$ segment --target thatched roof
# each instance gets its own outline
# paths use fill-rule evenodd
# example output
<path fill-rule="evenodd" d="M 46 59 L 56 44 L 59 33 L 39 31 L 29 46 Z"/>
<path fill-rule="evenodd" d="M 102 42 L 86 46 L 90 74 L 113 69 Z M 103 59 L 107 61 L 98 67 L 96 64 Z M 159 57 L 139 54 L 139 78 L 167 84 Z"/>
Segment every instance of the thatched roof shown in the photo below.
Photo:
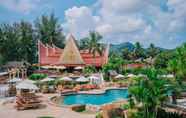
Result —
<path fill-rule="evenodd" d="M 66 45 L 63 52 L 60 57 L 59 62 L 61 64 L 65 64 L 63 65 L 67 64 L 71 64 L 80 65 L 85 64 L 76 45 L 75 40 L 75 38 L 71 35 L 70 35 L 68 40 L 67 41 Z"/>

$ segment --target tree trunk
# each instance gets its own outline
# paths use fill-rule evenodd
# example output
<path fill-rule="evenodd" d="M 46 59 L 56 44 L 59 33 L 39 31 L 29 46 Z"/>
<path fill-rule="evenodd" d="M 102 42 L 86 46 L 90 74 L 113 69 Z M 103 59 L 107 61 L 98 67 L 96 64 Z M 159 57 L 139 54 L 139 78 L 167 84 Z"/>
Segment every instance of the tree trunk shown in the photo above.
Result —
<path fill-rule="evenodd" d="M 177 97 L 175 92 L 172 92 L 172 104 L 177 104 Z"/>

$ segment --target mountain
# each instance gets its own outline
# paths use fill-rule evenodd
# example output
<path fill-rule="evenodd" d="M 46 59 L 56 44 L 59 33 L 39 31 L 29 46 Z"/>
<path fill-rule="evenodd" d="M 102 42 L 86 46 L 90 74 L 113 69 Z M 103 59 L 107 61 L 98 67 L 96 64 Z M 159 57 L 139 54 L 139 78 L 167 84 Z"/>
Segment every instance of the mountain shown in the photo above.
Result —
<path fill-rule="evenodd" d="M 117 54 L 121 54 L 122 50 L 126 48 L 130 49 L 129 50 L 129 51 L 133 51 L 133 50 L 135 47 L 135 45 L 129 42 L 123 42 L 125 43 L 115 44 L 111 44 L 110 47 L 110 52 L 117 53 Z M 159 50 L 162 51 L 169 51 L 169 49 L 162 48 L 160 47 L 155 47 Z M 144 48 L 145 52 L 149 49 L 148 48 Z"/>
<path fill-rule="evenodd" d="M 131 52 L 134 48 L 134 45 L 133 44 L 129 42 L 124 42 L 126 43 L 115 44 L 111 44 L 110 47 L 110 52 L 112 52 L 120 54 L 123 49 L 128 48 Z"/>

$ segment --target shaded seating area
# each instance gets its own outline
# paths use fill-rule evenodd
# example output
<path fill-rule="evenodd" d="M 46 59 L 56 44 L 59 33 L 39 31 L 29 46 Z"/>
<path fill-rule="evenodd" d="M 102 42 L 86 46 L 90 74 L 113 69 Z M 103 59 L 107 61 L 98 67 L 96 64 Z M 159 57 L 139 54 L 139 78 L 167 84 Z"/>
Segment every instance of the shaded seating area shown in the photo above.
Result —
<path fill-rule="evenodd" d="M 41 101 L 40 99 L 39 101 L 39 96 L 36 95 L 35 92 L 36 91 L 38 90 L 37 86 L 32 83 L 31 81 L 25 81 L 27 80 L 23 81 L 20 83 L 16 85 L 17 93 L 15 103 L 15 108 L 18 110 L 24 110 L 34 108 L 38 108 L 41 104 L 40 105 Z"/>
<path fill-rule="evenodd" d="M 58 78 L 58 83 L 56 87 L 57 87 L 57 91 L 62 94 L 66 94 L 75 93 L 79 91 L 86 91 L 94 89 L 96 89 L 100 88 L 98 84 L 91 83 L 90 78 L 82 76 L 78 77 L 74 79 L 73 79 L 70 77 L 63 77 L 59 79 Z M 96 80 L 99 80 L 98 76 L 97 78 L 96 76 Z M 92 80 L 94 79 L 95 81 L 94 77 Z"/>

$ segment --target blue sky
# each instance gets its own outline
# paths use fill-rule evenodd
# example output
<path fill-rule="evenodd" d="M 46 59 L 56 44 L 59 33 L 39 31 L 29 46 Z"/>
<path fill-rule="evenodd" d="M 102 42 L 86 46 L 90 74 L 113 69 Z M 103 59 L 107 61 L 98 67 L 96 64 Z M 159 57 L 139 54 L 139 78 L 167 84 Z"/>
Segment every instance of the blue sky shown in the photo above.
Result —
<path fill-rule="evenodd" d="M 180 45 L 184 42 L 186 42 L 186 0 L 0 0 L 0 23 L 11 23 L 15 21 L 26 20 L 32 22 L 39 16 L 43 14 L 48 14 L 52 12 L 58 17 L 61 24 L 66 34 L 70 33 L 74 34 L 77 39 L 87 36 L 90 30 L 95 30 L 101 33 L 104 37 L 103 41 L 107 43 L 115 43 L 130 42 L 134 43 L 138 41 L 143 44 L 146 48 L 150 43 L 154 43 L 158 46 L 166 48 L 174 48 Z"/>

